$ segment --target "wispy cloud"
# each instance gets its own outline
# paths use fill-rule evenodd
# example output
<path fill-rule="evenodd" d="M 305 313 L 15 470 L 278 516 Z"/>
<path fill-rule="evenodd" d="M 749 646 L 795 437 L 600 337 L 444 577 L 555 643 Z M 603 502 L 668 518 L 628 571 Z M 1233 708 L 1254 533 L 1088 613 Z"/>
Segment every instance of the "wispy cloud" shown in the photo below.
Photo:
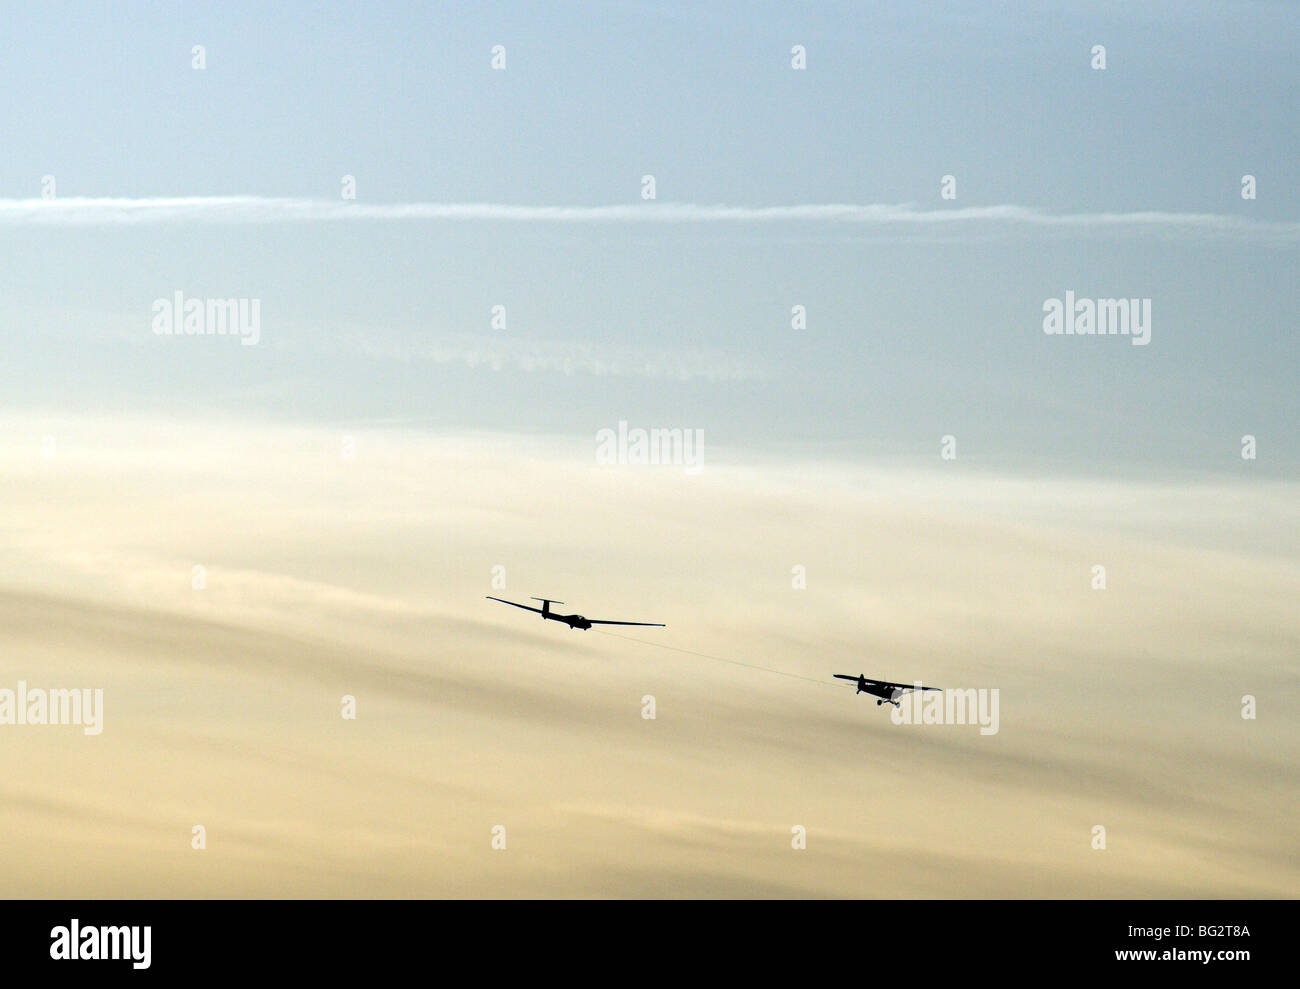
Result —
<path fill-rule="evenodd" d="M 500 337 L 478 337 L 468 334 L 444 335 L 432 340 L 356 333 L 329 345 L 341 353 L 359 355 L 378 360 L 425 361 L 437 364 L 461 364 L 473 368 L 601 377 L 664 379 L 674 381 L 742 382 L 770 380 L 772 369 L 748 358 L 716 350 L 693 349 L 681 352 L 656 352 L 631 347 L 557 340 L 523 340 Z"/>
<path fill-rule="evenodd" d="M 14 866 L 0 873 L 0 893 L 56 895 L 421 895 L 1056 896 L 1285 896 L 1295 889 L 1296 722 L 1285 710 L 1300 678 L 1296 556 L 1259 550 L 1268 534 L 1297 532 L 1295 484 L 1227 493 L 1222 486 L 1019 479 L 790 460 L 711 465 L 702 477 L 601 467 L 584 439 L 396 429 L 355 430 L 355 458 L 340 456 L 340 429 L 168 416 L 98 417 L 0 414 L 0 474 L 14 482 L 0 511 L 0 633 L 6 683 L 103 686 L 106 746 L 8 727 L 21 751 L 0 788 L 0 834 Z M 850 671 L 1002 691 L 1001 733 L 987 737 L 958 726 L 895 726 L 884 712 L 843 690 L 755 672 L 708 656 L 759 664 L 819 680 Z M 548 592 L 610 616 L 652 606 L 670 627 L 620 639 L 552 629 L 484 601 L 497 564 L 509 596 Z M 195 822 L 221 837 L 222 872 L 215 876 L 184 840 Z M 1089 566 L 1110 563 L 1111 589 L 1091 590 Z M 809 587 L 795 591 L 787 577 L 794 562 L 808 563 Z M 1104 854 L 1089 847 L 1097 823 L 1117 838 Z M 510 852 L 491 851 L 489 829 L 507 827 Z M 1261 698 L 1258 721 L 1240 717 L 1245 692 Z M 59 436 L 55 459 L 26 437 Z M 158 854 L 159 819 L 180 839 Z M 356 721 L 339 716 L 345 694 L 358 702 Z M 1251 519 L 1255 536 L 1222 541 Z M 791 847 L 795 826 L 806 828 L 807 849 Z M 656 698 L 657 718 L 642 717 L 646 695 Z"/>
<path fill-rule="evenodd" d="M 907 230 L 946 228 L 997 228 L 1027 232 L 1050 230 L 1143 233 L 1177 232 L 1244 239 L 1299 240 L 1300 223 L 1255 220 L 1223 214 L 1146 211 L 1055 214 L 1011 204 L 929 210 L 910 204 L 806 204 L 779 206 L 739 206 L 660 202 L 596 206 L 560 206 L 477 203 L 405 202 L 373 203 L 248 196 L 219 197 L 0 199 L 0 224 L 13 226 L 151 224 L 179 222 L 242 223 L 373 221 L 476 221 L 519 223 L 604 224 L 759 224 L 802 223 Z"/>

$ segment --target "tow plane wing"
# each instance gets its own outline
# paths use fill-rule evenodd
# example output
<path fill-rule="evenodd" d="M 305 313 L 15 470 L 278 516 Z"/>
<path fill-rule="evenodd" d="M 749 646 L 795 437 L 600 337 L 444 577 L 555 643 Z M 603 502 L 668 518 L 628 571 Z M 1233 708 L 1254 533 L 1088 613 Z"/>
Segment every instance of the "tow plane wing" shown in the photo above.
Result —
<path fill-rule="evenodd" d="M 920 686 L 884 681 L 871 680 L 860 674 L 856 676 L 840 674 L 833 674 L 834 678 L 855 682 L 858 694 L 865 692 L 878 698 L 877 706 L 887 702 L 899 707 L 898 699 L 906 693 L 914 691 L 939 691 L 943 688 Z"/>

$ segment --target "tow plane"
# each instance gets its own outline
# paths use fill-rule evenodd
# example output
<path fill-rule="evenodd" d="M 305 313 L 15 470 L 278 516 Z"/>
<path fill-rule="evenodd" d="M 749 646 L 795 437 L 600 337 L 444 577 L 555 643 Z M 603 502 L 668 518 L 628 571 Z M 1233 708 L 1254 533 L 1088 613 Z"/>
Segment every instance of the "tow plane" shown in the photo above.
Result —
<path fill-rule="evenodd" d="M 553 604 L 563 604 L 563 601 L 534 597 L 530 599 L 542 602 L 542 607 L 538 608 L 487 595 L 488 599 L 540 614 L 543 620 L 551 620 L 565 623 L 572 629 L 588 630 L 595 625 L 608 625 L 658 627 L 667 627 L 661 623 L 600 620 L 594 620 L 578 614 L 567 615 L 554 612 L 549 607 Z"/>
<path fill-rule="evenodd" d="M 918 687 L 914 684 L 904 684 L 871 680 L 860 674 L 856 676 L 839 674 L 833 674 L 835 678 L 856 682 L 857 689 L 855 693 L 867 693 L 878 698 L 876 702 L 878 706 L 888 702 L 900 708 L 899 698 L 908 692 L 919 690 L 924 691 L 937 691 L 943 688 L 922 686 Z"/>

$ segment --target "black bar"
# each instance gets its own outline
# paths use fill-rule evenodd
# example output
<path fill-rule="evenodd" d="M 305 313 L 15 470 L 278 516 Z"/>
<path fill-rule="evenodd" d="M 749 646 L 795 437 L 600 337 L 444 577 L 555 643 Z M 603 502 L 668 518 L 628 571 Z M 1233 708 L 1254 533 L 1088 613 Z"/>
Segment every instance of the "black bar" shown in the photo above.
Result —
<path fill-rule="evenodd" d="M 395 976 L 413 967 L 433 978 L 455 979 L 454 970 L 496 979 L 505 974 L 604 972 L 613 981 L 640 969 L 669 976 L 695 970 L 701 957 L 734 971 L 770 972 L 772 965 L 804 966 L 812 980 L 834 959 L 862 970 L 910 974 L 932 966 L 973 975 L 1108 971 L 1232 977 L 1262 965 L 1284 965 L 1293 954 L 1296 901 L 711 901 L 705 902 L 335 901 L 12 901 L 4 903 L 0 945 L 6 971 L 69 977 L 115 973 L 136 979 L 249 974 Z M 52 959 L 56 928 L 70 929 L 74 917 L 84 940 L 87 927 L 150 927 L 148 967 L 137 969 L 131 959 Z M 1151 959 L 1118 957 L 1117 952 L 1155 952 Z M 1215 955 L 1207 962 L 1186 953 L 1207 951 Z"/>

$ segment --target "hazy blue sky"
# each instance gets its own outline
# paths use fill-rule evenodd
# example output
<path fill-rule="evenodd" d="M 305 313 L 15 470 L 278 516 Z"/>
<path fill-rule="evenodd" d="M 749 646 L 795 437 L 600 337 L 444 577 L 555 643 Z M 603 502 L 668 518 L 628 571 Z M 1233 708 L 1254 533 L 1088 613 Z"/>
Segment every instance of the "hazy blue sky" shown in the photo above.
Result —
<path fill-rule="evenodd" d="M 1259 475 L 1296 470 L 1297 109 L 1300 9 L 1288 2 L 1148 4 L 675 4 L 231 4 L 33 5 L 9 12 L 3 29 L 0 192 L 10 211 L 0 215 L 0 401 L 15 409 L 177 411 L 347 423 L 402 417 L 426 428 L 547 431 L 586 441 L 615 422 L 704 429 L 711 448 L 936 460 L 942 434 L 956 435 L 960 459 L 994 468 L 1161 474 L 1182 469 L 1240 472 L 1240 436 L 1259 436 Z M 475 203 L 553 206 L 892 204 L 942 212 L 1012 204 L 1049 217 L 1152 211 L 1239 218 L 1229 235 L 1210 222 L 1017 223 L 998 220 L 878 224 L 816 220 L 676 222 L 381 219 L 283 222 L 270 207 L 258 222 L 35 223 L 12 211 L 54 175 L 58 198 L 281 197 L 339 203 L 342 175 L 356 176 L 358 204 Z M 150 303 L 175 293 L 261 299 L 261 343 L 153 336 Z M 1043 335 L 1042 303 L 1070 290 L 1087 297 L 1151 297 L 1152 343 Z M 641 202 L 641 175 L 656 176 L 657 202 Z M 1241 200 L 1241 176 L 1257 176 L 1258 200 Z M 490 308 L 506 305 L 507 330 L 490 329 Z M 956 176 L 957 200 L 939 198 L 943 175 Z M 808 329 L 790 328 L 794 304 L 807 306 Z M 1107 69 L 1090 68 L 1092 45 L 1106 45 Z M 790 68 L 793 45 L 807 47 L 807 70 Z M 190 68 L 194 44 L 206 46 L 207 69 Z M 495 44 L 506 46 L 506 71 L 489 66 Z"/>

